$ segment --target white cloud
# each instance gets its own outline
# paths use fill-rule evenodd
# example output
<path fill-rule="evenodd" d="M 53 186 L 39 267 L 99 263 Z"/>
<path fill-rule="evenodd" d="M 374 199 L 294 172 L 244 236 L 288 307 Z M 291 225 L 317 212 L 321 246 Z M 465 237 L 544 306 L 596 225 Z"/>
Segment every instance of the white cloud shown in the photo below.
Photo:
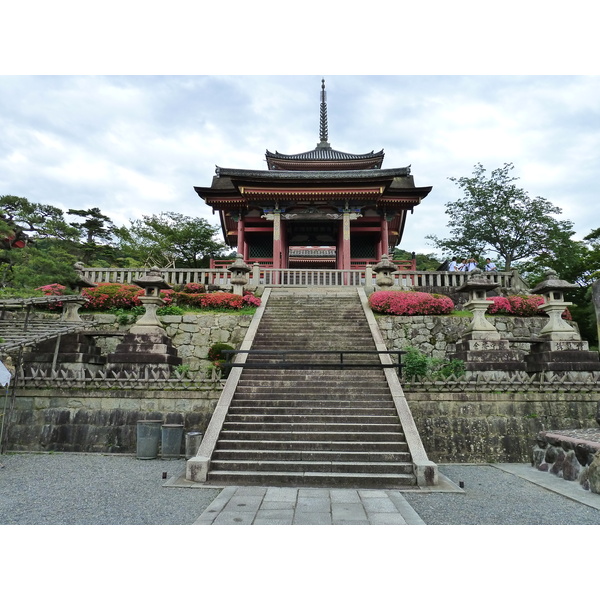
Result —
<path fill-rule="evenodd" d="M 269 77 L 200 76 L 190 77 L 0 77 L 0 193 L 26 196 L 32 201 L 53 203 L 64 209 L 97 206 L 121 225 L 139 216 L 169 210 L 206 218 L 216 224 L 219 220 L 194 192 L 193 185 L 210 186 L 215 166 L 262 169 L 265 150 L 293 153 L 309 150 L 318 142 L 321 75 Z M 408 219 L 402 247 L 417 251 L 428 246 L 425 234 L 447 235 L 444 203 L 457 197 L 458 189 L 447 178 L 471 175 L 474 164 L 481 162 L 488 171 L 512 161 L 521 186 L 533 196 L 543 196 L 563 209 L 563 218 L 573 219 L 579 237 L 600 226 L 596 202 L 596 174 L 600 156 L 600 77 L 441 77 L 325 76 L 328 96 L 329 140 L 334 148 L 350 152 L 386 151 L 385 168 L 411 165 L 416 186 L 433 186 L 433 191 Z"/>

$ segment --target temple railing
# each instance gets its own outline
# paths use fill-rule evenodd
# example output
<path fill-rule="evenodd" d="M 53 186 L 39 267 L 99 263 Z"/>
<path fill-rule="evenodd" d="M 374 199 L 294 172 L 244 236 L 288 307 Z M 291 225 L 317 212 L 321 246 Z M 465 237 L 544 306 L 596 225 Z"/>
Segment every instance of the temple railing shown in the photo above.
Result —
<path fill-rule="evenodd" d="M 376 275 L 368 265 L 364 270 L 351 269 L 347 270 L 323 269 L 274 269 L 255 264 L 248 276 L 250 285 L 260 285 L 284 287 L 361 286 L 372 287 L 376 286 Z M 401 270 L 391 274 L 395 286 L 408 289 L 431 288 L 453 288 L 461 286 L 467 278 L 468 273 L 440 271 L 409 271 Z M 160 270 L 166 282 L 173 286 L 189 283 L 197 283 L 225 288 L 231 287 L 231 272 L 224 268 L 207 269 L 164 268 Z M 93 283 L 131 283 L 146 274 L 147 269 L 91 268 L 84 268 L 83 275 Z M 501 287 L 516 290 L 527 290 L 528 286 L 521 278 L 516 270 L 508 272 L 488 272 L 481 274 Z"/>

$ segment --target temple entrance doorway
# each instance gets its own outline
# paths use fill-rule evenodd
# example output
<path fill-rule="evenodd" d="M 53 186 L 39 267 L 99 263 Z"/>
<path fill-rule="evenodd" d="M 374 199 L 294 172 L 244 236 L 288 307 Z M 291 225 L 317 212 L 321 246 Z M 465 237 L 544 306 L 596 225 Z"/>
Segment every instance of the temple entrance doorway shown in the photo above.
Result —
<path fill-rule="evenodd" d="M 288 264 L 290 269 L 336 269 L 337 254 L 335 246 L 290 246 L 288 250 Z"/>

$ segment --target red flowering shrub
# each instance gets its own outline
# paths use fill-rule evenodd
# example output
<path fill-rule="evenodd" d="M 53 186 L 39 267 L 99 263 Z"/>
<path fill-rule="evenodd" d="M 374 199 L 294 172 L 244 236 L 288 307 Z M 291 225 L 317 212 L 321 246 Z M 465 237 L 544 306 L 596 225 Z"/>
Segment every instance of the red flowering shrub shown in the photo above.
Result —
<path fill-rule="evenodd" d="M 369 305 L 376 312 L 394 315 L 410 316 L 411 315 L 439 315 L 451 313 L 454 308 L 454 303 L 449 297 L 439 294 L 431 294 L 423 292 L 401 291 L 379 291 L 373 293 L 369 298 Z"/>
<path fill-rule="evenodd" d="M 63 296 L 67 286 L 55 283 L 54 284 L 50 284 L 36 288 L 34 289 L 41 291 L 44 296 Z M 62 309 L 64 303 L 60 302 L 55 302 L 47 307 L 50 310 Z"/>
<path fill-rule="evenodd" d="M 121 308 L 129 309 L 141 304 L 139 297 L 144 294 L 144 290 L 139 286 L 115 283 L 100 283 L 96 288 L 84 288 L 82 294 L 87 300 L 85 307 L 87 309 L 100 311 Z"/>
<path fill-rule="evenodd" d="M 545 312 L 539 309 L 540 305 L 545 303 L 544 297 L 540 295 L 513 295 L 505 297 L 488 297 L 487 299 L 495 302 L 488 309 L 488 314 L 494 314 L 516 316 L 546 316 Z M 568 309 L 563 312 L 562 318 L 569 320 L 573 319 Z"/>
<path fill-rule="evenodd" d="M 246 292 L 243 297 L 243 304 L 246 306 L 255 306 L 257 307 L 261 305 L 261 299 L 255 296 L 250 292 Z"/>
<path fill-rule="evenodd" d="M 190 282 L 190 283 L 185 284 L 182 291 L 185 293 L 192 294 L 204 293 L 206 290 L 204 285 L 199 283 Z"/>
<path fill-rule="evenodd" d="M 63 295 L 66 288 L 66 286 L 59 284 L 55 283 L 35 288 L 35 289 L 43 292 L 43 295 L 48 296 L 59 296 Z"/>
<path fill-rule="evenodd" d="M 237 310 L 247 306 L 260 306 L 260 299 L 250 294 L 243 297 L 239 295 L 225 292 L 221 292 L 192 294 L 183 292 L 174 292 L 172 296 L 178 305 L 185 305 L 198 308 L 222 310 Z"/>
<path fill-rule="evenodd" d="M 163 301 L 163 306 L 172 306 L 174 302 L 174 298 L 173 296 L 174 290 L 170 289 L 166 289 L 166 290 L 161 291 L 160 296 Z"/>

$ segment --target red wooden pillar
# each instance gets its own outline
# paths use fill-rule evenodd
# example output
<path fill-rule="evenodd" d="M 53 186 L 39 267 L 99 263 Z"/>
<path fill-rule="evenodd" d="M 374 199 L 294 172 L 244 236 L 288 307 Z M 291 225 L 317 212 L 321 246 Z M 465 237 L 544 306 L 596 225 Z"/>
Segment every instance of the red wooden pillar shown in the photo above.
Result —
<path fill-rule="evenodd" d="M 388 223 L 385 212 L 381 219 L 381 231 L 380 246 L 381 250 L 380 253 L 381 255 L 389 253 L 389 240 Z"/>
<path fill-rule="evenodd" d="M 351 268 L 350 223 L 350 213 L 346 211 L 343 213 L 342 230 L 341 251 L 342 259 L 342 263 L 341 268 L 345 270 Z"/>
<path fill-rule="evenodd" d="M 280 212 L 277 210 L 273 212 L 273 268 L 278 269 L 282 268 L 282 250 L 281 227 L 281 217 Z"/>
<path fill-rule="evenodd" d="M 244 234 L 245 230 L 245 226 L 244 219 L 240 213 L 240 216 L 237 225 L 237 249 L 238 253 L 242 255 L 245 263 L 248 259 L 247 252 L 247 245 L 245 241 L 245 236 Z"/>

